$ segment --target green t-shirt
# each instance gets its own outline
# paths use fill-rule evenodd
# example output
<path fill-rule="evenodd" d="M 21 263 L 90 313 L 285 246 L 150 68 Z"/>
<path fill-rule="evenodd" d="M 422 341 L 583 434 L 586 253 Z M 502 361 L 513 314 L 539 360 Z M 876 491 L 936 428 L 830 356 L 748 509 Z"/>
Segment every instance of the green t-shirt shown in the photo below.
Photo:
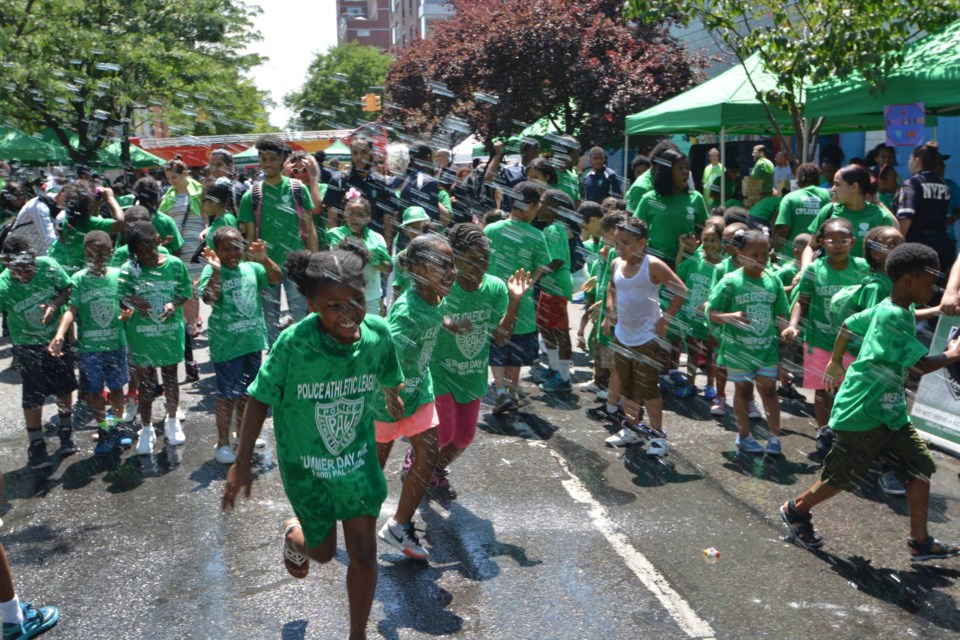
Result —
<path fill-rule="evenodd" d="M 134 205 L 136 197 L 132 194 L 126 194 L 128 195 L 117 196 L 116 199 L 121 208 L 125 210 L 130 207 Z"/>
<path fill-rule="evenodd" d="M 455 282 L 445 300 L 445 314 L 452 320 L 470 320 L 472 326 L 471 333 L 455 334 L 444 330 L 440 331 L 430 366 L 436 396 L 452 393 L 456 403 L 468 403 L 486 394 L 488 383 L 488 368 L 491 337 L 507 310 L 509 299 L 507 286 L 498 278 L 485 274 L 478 290 L 467 292 Z"/>
<path fill-rule="evenodd" d="M 586 264 L 588 275 L 596 275 L 595 272 L 596 265 L 599 260 L 599 252 L 603 246 L 603 242 L 601 238 L 589 238 L 581 243 L 586 256 L 585 264 Z"/>
<path fill-rule="evenodd" d="M 829 204 L 821 208 L 820 212 L 806 230 L 812 234 L 816 234 L 822 224 L 832 217 L 844 218 L 850 221 L 853 227 L 855 241 L 850 254 L 852 256 L 859 257 L 863 256 L 863 242 L 870 229 L 881 226 L 892 226 L 894 222 L 889 214 L 875 204 L 867 203 L 864 209 L 854 212 L 847 209 L 843 204 Z"/>
<path fill-rule="evenodd" d="M 114 351 L 126 345 L 126 336 L 119 318 L 120 310 L 118 293 L 120 270 L 109 266 L 103 276 L 92 275 L 87 269 L 82 269 L 71 278 L 71 294 L 68 303 L 77 309 L 75 320 L 77 325 L 78 351 L 82 353 L 103 352 Z"/>
<path fill-rule="evenodd" d="M 383 318 L 367 316 L 361 324 L 359 340 L 352 344 L 340 344 L 322 330 L 316 313 L 309 316 L 282 332 L 248 390 L 250 396 L 273 407 L 277 460 L 286 494 L 299 518 L 308 517 L 315 522 L 346 520 L 365 515 L 377 516 L 387 493 L 387 486 L 378 462 L 374 420 L 375 407 L 382 399 L 381 386 L 396 387 L 403 381 L 391 336 Z"/>
<path fill-rule="evenodd" d="M 57 261 L 48 257 L 36 257 L 36 273 L 29 283 L 23 284 L 13 278 L 9 268 L 0 275 L 0 312 L 6 312 L 12 344 L 19 346 L 48 344 L 56 333 L 61 314 L 60 312 L 46 325 L 41 323 L 45 311 L 41 307 L 57 296 L 61 291 L 69 286 L 70 282 L 67 274 Z"/>
<path fill-rule="evenodd" d="M 635 215 L 638 209 L 641 200 L 644 195 L 653 190 L 653 172 L 648 170 L 635 179 L 627 191 L 625 195 L 626 204 L 628 212 Z"/>
<path fill-rule="evenodd" d="M 597 319 L 594 324 L 594 334 L 598 344 L 601 346 L 609 346 L 612 341 L 602 330 L 602 324 L 605 317 L 606 309 L 606 299 L 612 273 L 612 264 L 618 255 L 613 247 L 609 247 L 606 260 L 601 259 L 597 261 L 596 268 L 597 283 L 596 288 L 596 301 L 601 302 Z"/>
<path fill-rule="evenodd" d="M 765 222 L 769 226 L 771 219 L 776 217 L 781 203 L 781 198 L 778 196 L 769 196 L 762 199 L 752 206 L 749 213 L 751 217 Z"/>
<path fill-rule="evenodd" d="M 441 188 L 438 191 L 437 197 L 438 203 L 443 205 L 452 217 L 453 210 L 450 195 L 446 190 Z"/>
<path fill-rule="evenodd" d="M 867 309 L 876 306 L 883 300 L 891 295 L 893 288 L 893 282 L 886 274 L 875 270 L 868 278 L 861 289 L 858 299 L 858 305 L 860 309 Z"/>
<path fill-rule="evenodd" d="M 715 199 L 710 193 L 710 186 L 716 178 L 723 175 L 725 170 L 722 164 L 713 165 L 709 163 L 704 168 L 702 180 L 705 201 L 708 207 L 713 207 L 719 204 L 719 194 Z"/>
<path fill-rule="evenodd" d="M 270 286 L 265 267 L 255 262 L 241 262 L 236 269 L 220 266 L 221 292 L 219 299 L 213 304 L 209 320 L 209 345 L 211 361 L 215 363 L 228 361 L 250 353 L 259 352 L 267 348 L 267 336 L 260 291 Z M 213 268 L 206 264 L 201 274 L 198 289 L 201 298 L 213 275 Z"/>
<path fill-rule="evenodd" d="M 434 401 L 435 394 L 429 365 L 442 328 L 445 312 L 445 303 L 442 299 L 438 306 L 429 305 L 414 289 L 401 294 L 391 307 L 387 316 L 387 324 L 393 337 L 404 380 L 404 387 L 400 394 L 405 406 L 404 418 L 412 416 L 419 407 Z M 382 395 L 377 405 L 377 420 L 384 422 L 397 422 L 387 413 L 385 399 Z"/>
<path fill-rule="evenodd" d="M 709 306 L 711 310 L 724 313 L 744 311 L 750 323 L 745 329 L 726 323 L 721 325 L 718 364 L 738 370 L 755 371 L 762 367 L 771 367 L 779 364 L 779 333 L 776 318 L 789 314 L 789 308 L 783 286 L 777 278 L 765 270 L 759 279 L 747 276 L 741 268 L 726 275 L 710 293 Z"/>
<path fill-rule="evenodd" d="M 393 260 L 393 286 L 402 293 L 412 288 L 413 280 L 407 269 L 401 266 L 401 262 L 406 253 L 406 249 L 397 253 Z"/>
<path fill-rule="evenodd" d="M 278 185 L 270 185 L 263 181 L 259 238 L 267 243 L 268 257 L 282 268 L 289 253 L 306 248 L 300 234 L 300 224 L 289 178 L 284 176 Z M 252 203 L 252 188 L 243 194 L 240 204 L 238 219 L 239 223 L 256 224 Z M 314 205 L 308 188 L 304 185 L 302 191 L 302 203 L 306 215 L 310 215 Z"/>
<path fill-rule="evenodd" d="M 111 267 L 120 268 L 129 260 L 129 248 L 127 244 L 116 248 L 111 258 L 110 265 Z M 158 253 L 166 255 L 171 255 L 167 248 L 162 245 L 158 247 Z"/>
<path fill-rule="evenodd" d="M 168 215 L 163 213 L 157 212 L 151 217 L 151 222 L 158 233 L 162 244 L 168 236 L 173 240 L 168 244 L 164 245 L 171 253 L 179 251 L 182 247 L 184 242 L 177 223 Z"/>
<path fill-rule="evenodd" d="M 70 276 L 85 267 L 85 258 L 83 252 L 84 235 L 91 231 L 98 230 L 110 233 L 115 220 L 91 216 L 85 223 L 81 223 L 74 226 L 65 223 L 61 228 L 61 237 L 52 244 L 47 252 L 49 256 L 57 261 Z"/>
<path fill-rule="evenodd" d="M 886 299 L 875 306 L 854 315 L 846 320 L 846 327 L 855 334 L 863 336 L 859 357 L 850 365 L 835 398 L 830 418 L 830 426 L 837 431 L 867 431 L 883 425 L 892 430 L 898 430 L 909 423 L 905 391 L 909 369 L 927 355 L 928 349 L 915 336 L 916 319 L 913 310 L 903 308 Z"/>
<path fill-rule="evenodd" d="M 805 296 L 809 298 L 804 334 L 804 340 L 811 346 L 832 352 L 840 327 L 838 323 L 832 321 L 830 311 L 830 303 L 833 296 L 843 287 L 862 283 L 870 274 L 869 265 L 861 258 L 849 258 L 847 268 L 841 271 L 836 270 L 830 267 L 825 256 L 812 261 L 802 272 L 797 287 L 798 297 Z"/>
<path fill-rule="evenodd" d="M 356 236 L 347 225 L 326 231 L 326 245 L 334 249 L 346 237 L 353 237 L 362 241 L 369 254 L 369 258 L 363 272 L 365 284 L 365 301 L 369 303 L 382 298 L 382 292 L 379 265 L 390 263 L 391 259 L 383 235 L 366 227 L 362 238 Z"/>
<path fill-rule="evenodd" d="M 708 215 L 703 196 L 698 192 L 690 191 L 671 196 L 662 196 L 651 190 L 641 199 L 635 215 L 646 222 L 648 229 L 648 246 L 650 253 L 672 264 L 676 258 L 679 248 L 679 238 L 685 234 L 696 234 L 696 226 L 701 226 L 706 222 Z"/>
<path fill-rule="evenodd" d="M 759 178 L 762 182 L 760 192 L 762 194 L 770 193 L 773 187 L 775 168 L 771 160 L 764 158 L 758 158 L 753 167 L 750 174 L 751 178 Z"/>
<path fill-rule="evenodd" d="M 774 275 L 778 278 L 785 287 L 791 286 L 794 278 L 799 272 L 800 265 L 797 261 L 793 260 L 791 261 L 780 265 L 773 270 Z"/>
<path fill-rule="evenodd" d="M 683 305 L 676 316 L 677 325 L 671 325 L 671 332 L 679 334 L 679 337 L 689 336 L 702 340 L 707 338 L 708 320 L 702 308 L 709 296 L 711 285 L 717 266 L 707 261 L 702 255 L 698 253 L 686 258 L 677 266 L 676 273 L 687 287 L 688 293 Z"/>
<path fill-rule="evenodd" d="M 579 177 L 576 171 L 572 169 L 568 169 L 559 171 L 557 188 L 567 194 L 571 199 L 575 203 L 580 200 L 580 194 L 579 190 L 580 186 Z"/>
<path fill-rule="evenodd" d="M 168 256 L 163 263 L 155 267 L 146 267 L 128 262 L 121 268 L 119 295 L 121 300 L 130 295 L 142 296 L 151 307 L 146 317 L 135 311 L 131 319 L 126 322 L 126 331 L 132 364 L 146 366 L 165 366 L 177 364 L 183 359 L 184 343 L 185 339 L 182 306 L 177 306 L 174 315 L 162 321 L 160 317 L 164 306 L 178 298 L 188 298 L 192 296 L 192 288 L 189 274 L 183 262 L 173 256 Z"/>
<path fill-rule="evenodd" d="M 538 269 L 547 265 L 552 260 L 544 233 L 526 222 L 509 219 L 490 224 L 483 229 L 490 242 L 490 258 L 487 272 L 506 283 L 517 270 L 523 269 L 532 274 Z M 536 317 L 533 299 L 533 287 L 524 295 L 519 307 L 514 334 L 521 335 L 536 332 Z"/>
<path fill-rule="evenodd" d="M 239 228 L 237 219 L 232 213 L 224 212 L 224 213 L 211 221 L 206 233 L 205 242 L 206 246 L 211 249 L 215 249 L 214 240 L 214 234 L 217 229 L 224 226 L 229 226 L 237 229 Z"/>
<path fill-rule="evenodd" d="M 554 221 L 543 230 L 544 235 L 551 260 L 562 259 L 564 264 L 556 271 L 545 275 L 541 280 L 541 286 L 543 291 L 549 294 L 565 298 L 569 300 L 572 296 L 573 289 L 572 276 L 570 270 L 571 260 L 567 227 L 562 221 Z"/>
<path fill-rule="evenodd" d="M 830 204 L 831 200 L 830 192 L 818 186 L 812 185 L 789 193 L 780 200 L 779 212 L 776 222 L 777 226 L 784 225 L 790 228 L 784 248 L 785 253 L 790 251 L 791 244 L 797 235 L 807 232 L 813 220 L 817 217 L 822 208 Z"/>

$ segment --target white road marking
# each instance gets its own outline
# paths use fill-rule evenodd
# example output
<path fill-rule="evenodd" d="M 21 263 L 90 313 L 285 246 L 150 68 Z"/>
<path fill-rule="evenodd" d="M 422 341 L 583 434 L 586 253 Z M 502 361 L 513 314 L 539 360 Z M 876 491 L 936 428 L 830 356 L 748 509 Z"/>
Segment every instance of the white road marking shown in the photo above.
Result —
<path fill-rule="evenodd" d="M 629 539 L 607 515 L 605 508 L 595 500 L 585 485 L 571 471 L 563 457 L 553 449 L 548 449 L 569 478 L 561 482 L 570 496 L 576 501 L 588 506 L 591 521 L 639 580 L 657 599 L 682 630 L 690 637 L 707 640 L 714 640 L 714 632 L 708 622 L 699 617 L 691 605 L 670 586 L 669 582 L 653 565 L 649 560 L 632 545 Z"/>

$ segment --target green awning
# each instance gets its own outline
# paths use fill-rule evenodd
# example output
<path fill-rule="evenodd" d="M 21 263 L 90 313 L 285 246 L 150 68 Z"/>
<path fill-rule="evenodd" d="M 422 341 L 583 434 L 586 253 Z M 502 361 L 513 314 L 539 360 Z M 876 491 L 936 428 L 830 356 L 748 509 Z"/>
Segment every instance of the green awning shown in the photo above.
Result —
<path fill-rule="evenodd" d="M 41 139 L 30 136 L 11 125 L 0 125 L 0 159 L 28 165 L 41 165 L 59 161 L 58 150 Z"/>
<path fill-rule="evenodd" d="M 254 165 L 259 163 L 259 158 L 257 148 L 251 145 L 250 147 L 233 155 L 234 165 L 237 166 L 245 166 Z"/>
<path fill-rule="evenodd" d="M 827 117 L 866 114 L 882 116 L 884 105 L 923 102 L 928 113 L 943 114 L 960 110 L 960 20 L 940 31 L 929 35 L 907 46 L 903 63 L 889 74 L 885 83 L 885 91 L 872 93 L 877 87 L 856 76 L 844 81 L 826 81 L 808 89 L 807 114 Z"/>
<path fill-rule="evenodd" d="M 350 157 L 351 152 L 349 147 L 340 140 L 335 140 L 332 144 L 323 150 L 327 157 L 330 158 L 334 157 L 339 158 Z"/>
<path fill-rule="evenodd" d="M 96 159 L 89 160 L 91 165 L 102 169 L 122 167 L 121 158 L 122 141 L 114 140 L 106 143 L 98 152 Z M 130 164 L 135 168 L 147 168 L 165 165 L 165 160 L 146 151 L 130 143 Z M 41 131 L 40 135 L 47 143 L 55 148 L 58 153 L 57 162 L 71 163 L 71 159 L 53 129 L 48 127 Z M 78 134 L 68 130 L 67 135 L 71 145 L 75 150 L 78 146 Z"/>
<path fill-rule="evenodd" d="M 777 89 L 777 77 L 765 70 L 758 54 L 753 54 L 742 64 L 737 64 L 715 77 L 689 90 L 651 108 L 626 118 L 626 131 L 627 135 L 678 133 L 693 134 L 704 133 L 719 134 L 723 128 L 727 134 L 773 135 L 774 129 L 764 105 L 757 99 L 757 94 Z M 868 118 L 857 117 L 844 119 L 826 118 L 820 133 L 883 129 L 882 117 Z M 772 110 L 785 135 L 793 133 L 792 119 L 785 111 Z"/>

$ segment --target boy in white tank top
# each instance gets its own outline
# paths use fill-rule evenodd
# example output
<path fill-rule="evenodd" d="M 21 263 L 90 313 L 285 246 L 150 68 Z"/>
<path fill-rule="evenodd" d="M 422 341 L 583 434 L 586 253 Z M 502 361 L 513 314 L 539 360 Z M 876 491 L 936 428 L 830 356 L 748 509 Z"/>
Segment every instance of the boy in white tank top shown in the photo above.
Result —
<path fill-rule="evenodd" d="M 648 435 L 647 455 L 666 456 L 666 438 L 662 423 L 663 406 L 659 388 L 659 377 L 664 357 L 662 343 L 669 323 L 680 309 L 688 291 L 678 276 L 660 259 L 647 254 L 647 226 L 641 219 L 633 217 L 627 219 L 616 231 L 616 246 L 619 257 L 611 264 L 611 276 L 606 299 L 606 315 L 602 328 L 605 334 L 614 336 L 616 367 L 620 380 L 625 418 L 618 433 L 605 441 L 612 446 L 626 446 L 640 442 Z M 668 287 L 674 294 L 667 310 L 662 313 L 659 304 L 660 286 Z M 642 401 L 648 414 L 649 426 L 640 421 L 640 405 Z"/>

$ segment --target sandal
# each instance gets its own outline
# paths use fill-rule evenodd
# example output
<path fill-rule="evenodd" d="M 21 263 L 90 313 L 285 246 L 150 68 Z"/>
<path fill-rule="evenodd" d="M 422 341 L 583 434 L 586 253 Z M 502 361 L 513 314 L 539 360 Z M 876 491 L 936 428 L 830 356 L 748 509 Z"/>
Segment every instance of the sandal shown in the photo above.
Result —
<path fill-rule="evenodd" d="M 929 535 L 926 540 L 920 542 L 908 539 L 908 547 L 911 551 L 908 558 L 912 562 L 922 562 L 930 560 L 951 558 L 960 555 L 960 545 L 942 543 Z"/>
<path fill-rule="evenodd" d="M 796 511 L 794 500 L 790 500 L 780 508 L 779 512 L 782 520 L 790 531 L 793 537 L 793 541 L 803 548 L 810 550 L 820 548 L 823 544 L 823 540 L 815 531 L 812 525 L 812 518 L 811 514 L 801 514 Z"/>
<path fill-rule="evenodd" d="M 285 522 L 283 532 L 283 553 L 284 565 L 289 574 L 293 577 L 301 580 L 307 576 L 309 568 L 309 557 L 296 550 L 288 544 L 287 534 L 295 528 L 301 528 L 300 521 L 296 518 L 292 518 Z M 302 574 L 298 573 L 302 570 Z"/>

